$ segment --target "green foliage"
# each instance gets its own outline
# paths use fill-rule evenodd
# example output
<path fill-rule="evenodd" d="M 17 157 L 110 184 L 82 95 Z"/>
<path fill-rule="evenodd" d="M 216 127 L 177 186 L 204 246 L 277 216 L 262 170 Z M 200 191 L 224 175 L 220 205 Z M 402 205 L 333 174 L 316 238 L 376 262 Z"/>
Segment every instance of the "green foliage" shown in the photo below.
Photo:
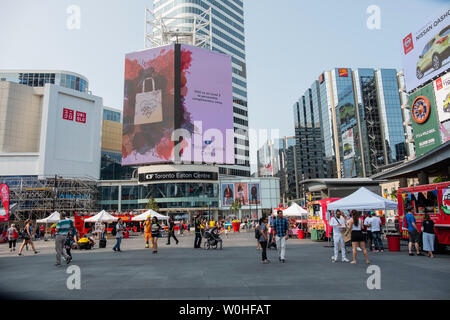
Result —
<path fill-rule="evenodd" d="M 449 181 L 449 177 L 444 177 L 440 176 L 436 178 L 433 181 L 433 183 L 439 183 Z"/>
<path fill-rule="evenodd" d="M 146 208 L 147 210 L 150 209 L 156 211 L 156 212 L 159 211 L 159 207 L 157 203 L 154 198 L 150 196 L 148 200 L 148 204 L 147 202 Z"/>
<path fill-rule="evenodd" d="M 230 210 L 234 213 L 240 209 L 242 207 L 238 200 L 239 199 L 235 199 L 235 200 L 230 207 Z"/>

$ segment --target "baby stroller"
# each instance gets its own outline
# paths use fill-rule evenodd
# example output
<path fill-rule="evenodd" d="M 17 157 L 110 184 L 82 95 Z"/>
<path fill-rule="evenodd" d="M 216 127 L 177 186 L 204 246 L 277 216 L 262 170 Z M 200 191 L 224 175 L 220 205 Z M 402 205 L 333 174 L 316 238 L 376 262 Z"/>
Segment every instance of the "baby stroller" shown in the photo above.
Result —
<path fill-rule="evenodd" d="M 218 249 L 216 248 L 222 249 L 222 240 L 219 235 L 218 228 L 219 227 L 214 227 L 211 229 L 205 230 L 204 235 L 205 240 L 204 244 L 204 248 L 205 250 L 209 250 L 211 248 Z"/>

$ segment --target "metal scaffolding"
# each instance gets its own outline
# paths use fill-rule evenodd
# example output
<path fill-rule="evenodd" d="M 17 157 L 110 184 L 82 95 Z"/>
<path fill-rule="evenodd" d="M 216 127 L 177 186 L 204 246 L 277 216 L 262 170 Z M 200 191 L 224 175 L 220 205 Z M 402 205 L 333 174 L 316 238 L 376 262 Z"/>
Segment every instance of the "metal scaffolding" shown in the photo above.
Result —
<path fill-rule="evenodd" d="M 15 221 L 22 222 L 27 219 L 31 219 L 35 220 L 44 218 L 54 211 L 63 212 L 71 216 L 76 212 L 94 211 L 97 209 L 98 197 L 99 192 L 97 188 L 97 184 L 95 180 L 54 176 L 52 177 L 0 177 L 0 183 L 5 183 L 9 186 L 10 192 L 10 220 Z"/>
<path fill-rule="evenodd" d="M 174 43 L 183 43 L 212 50 L 212 12 L 211 7 L 200 14 L 194 14 L 184 13 L 174 17 L 157 17 L 154 12 L 147 8 L 145 8 L 145 20 L 144 43 L 144 48 L 153 48 Z"/>

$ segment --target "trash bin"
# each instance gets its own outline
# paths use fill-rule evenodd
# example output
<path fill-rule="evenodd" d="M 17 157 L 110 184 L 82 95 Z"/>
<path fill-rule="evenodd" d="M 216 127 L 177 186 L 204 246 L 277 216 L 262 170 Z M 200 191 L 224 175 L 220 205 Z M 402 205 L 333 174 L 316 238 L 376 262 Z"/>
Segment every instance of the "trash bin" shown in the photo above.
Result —
<path fill-rule="evenodd" d="M 386 235 L 386 236 L 388 243 L 388 247 L 389 251 L 400 251 L 400 235 Z"/>
<path fill-rule="evenodd" d="M 240 223 L 232 223 L 234 233 L 235 232 L 239 232 L 240 230 Z"/>
<path fill-rule="evenodd" d="M 298 239 L 304 239 L 305 238 L 304 231 L 303 230 L 299 230 L 298 233 Z"/>
<path fill-rule="evenodd" d="M 125 232 L 124 232 L 123 236 L 124 234 L 124 238 L 129 238 L 129 232 L 127 231 Z"/>

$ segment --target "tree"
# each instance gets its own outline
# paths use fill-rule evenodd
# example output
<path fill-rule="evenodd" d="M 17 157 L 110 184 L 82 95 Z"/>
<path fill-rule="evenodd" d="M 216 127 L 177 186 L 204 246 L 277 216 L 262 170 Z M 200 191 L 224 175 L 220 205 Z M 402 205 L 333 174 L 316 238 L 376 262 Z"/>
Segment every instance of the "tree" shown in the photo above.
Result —
<path fill-rule="evenodd" d="M 239 201 L 237 200 L 239 199 L 235 199 L 231 206 L 230 205 L 230 210 L 235 214 L 236 211 L 240 211 L 238 210 L 242 207 Z"/>
<path fill-rule="evenodd" d="M 159 207 L 157 203 L 153 197 L 151 195 L 148 200 L 148 202 L 146 206 L 147 211 L 148 210 L 150 209 L 154 211 L 159 211 Z"/>

